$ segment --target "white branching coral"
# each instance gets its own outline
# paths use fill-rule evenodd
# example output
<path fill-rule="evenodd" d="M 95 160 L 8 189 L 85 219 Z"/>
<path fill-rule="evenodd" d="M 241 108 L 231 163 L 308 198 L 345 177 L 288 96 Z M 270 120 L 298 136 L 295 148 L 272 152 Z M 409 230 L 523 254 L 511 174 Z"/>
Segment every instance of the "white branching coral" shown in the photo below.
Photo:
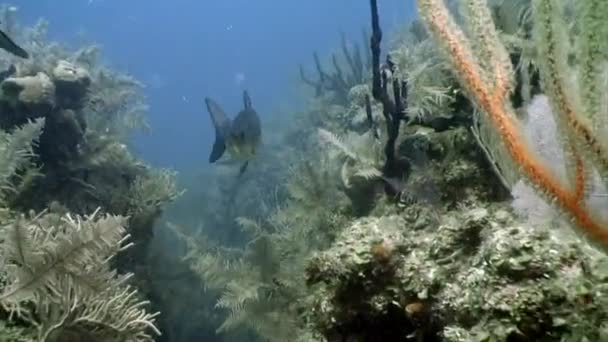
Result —
<path fill-rule="evenodd" d="M 138 299 L 137 290 L 127 284 L 131 274 L 122 275 L 111 269 L 109 262 L 114 255 L 130 246 L 126 241 L 129 237 L 125 231 L 126 218 L 112 215 L 100 216 L 97 211 L 88 217 L 66 215 L 61 217 L 50 212 L 31 217 L 22 215 L 4 226 L 0 232 L 0 256 L 2 264 L 2 278 L 5 283 L 0 299 L 2 306 L 13 315 L 30 323 L 36 328 L 39 341 L 63 341 L 75 334 L 86 337 L 86 341 L 153 341 L 153 334 L 161 334 L 153 324 L 157 313 L 149 313 L 145 308 L 148 302 Z"/>
<path fill-rule="evenodd" d="M 383 160 L 382 145 L 370 132 L 360 135 L 352 133 L 342 138 L 331 132 L 323 129 L 318 130 L 319 141 L 327 147 L 330 158 L 341 164 L 341 179 L 345 187 L 350 188 L 354 178 L 361 178 L 367 180 L 377 179 L 382 177 L 381 171 Z"/>
<path fill-rule="evenodd" d="M 16 129 L 11 133 L 0 130 L 0 200 L 2 200 L 4 194 L 15 191 L 15 186 L 11 181 L 18 171 L 27 167 L 30 159 L 33 155 L 33 145 L 38 139 L 42 131 L 44 124 L 44 119 L 40 119 L 22 126 Z"/>

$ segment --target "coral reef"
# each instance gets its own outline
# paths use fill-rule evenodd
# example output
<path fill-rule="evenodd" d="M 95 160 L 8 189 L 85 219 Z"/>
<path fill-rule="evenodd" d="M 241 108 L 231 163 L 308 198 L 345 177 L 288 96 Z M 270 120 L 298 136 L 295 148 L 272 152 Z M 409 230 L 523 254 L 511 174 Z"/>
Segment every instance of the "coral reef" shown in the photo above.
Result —
<path fill-rule="evenodd" d="M 26 335 L 23 339 L 42 341 L 63 341 L 82 338 L 92 341 L 103 341 L 127 339 L 138 341 L 153 341 L 153 333 L 160 334 L 154 325 L 155 314 L 149 313 L 144 306 L 146 302 L 137 298 L 137 290 L 128 285 L 129 274 L 119 274 L 110 268 L 109 259 L 130 246 L 126 241 L 128 237 L 125 229 L 126 221 L 124 217 L 112 216 L 98 217 L 98 210 L 87 217 L 72 216 L 57 205 L 51 206 L 49 213 L 25 215 L 10 209 L 6 200 L 26 186 L 30 179 L 31 161 L 35 156 L 33 145 L 42 132 L 44 118 L 14 129 L 11 134 L 0 132 L 0 157 L 2 168 L 0 200 L 0 224 L 3 228 L 0 249 L 0 259 L 2 263 L 0 300 L 2 317 L 11 323 L 22 327 Z M 17 329 L 7 333 L 17 334 Z"/>
<path fill-rule="evenodd" d="M 301 314 L 306 306 L 298 300 L 306 296 L 303 274 L 306 257 L 314 250 L 325 248 L 333 238 L 333 233 L 346 222 L 347 213 L 342 212 L 347 203 L 346 196 L 337 190 L 334 174 L 327 172 L 324 167 L 320 172 L 312 168 L 310 161 L 302 161 L 288 185 L 289 199 L 279 207 L 274 208 L 273 214 L 262 221 L 243 218 L 237 219 L 248 238 L 248 243 L 242 248 L 230 248 L 219 245 L 209 238 L 206 230 L 201 230 L 197 236 L 191 236 L 183 228 L 174 227 L 181 238 L 186 242 L 188 251 L 184 258 L 194 273 L 201 278 L 201 286 L 217 296 L 216 307 L 229 313 L 217 329 L 219 334 L 237 334 L 252 331 L 267 341 L 283 341 L 297 338 L 303 342 L 316 340 L 307 338 L 309 331 L 301 322 Z M 310 212 L 316 213 L 311 217 Z"/>
<path fill-rule="evenodd" d="M 214 176 L 218 184 L 196 202 L 207 203 L 204 213 L 185 225 L 202 227 L 196 231 L 174 227 L 181 239 L 188 283 L 209 290 L 200 302 L 214 301 L 222 316 L 207 312 L 196 315 L 216 324 L 226 340 L 303 341 L 600 341 L 606 339 L 606 256 L 568 229 L 560 213 L 578 214 L 579 226 L 594 229 L 604 218 L 595 208 L 605 208 L 605 179 L 594 175 L 591 164 L 602 170 L 603 164 L 585 151 L 596 146 L 586 134 L 587 122 L 577 115 L 570 117 L 570 127 L 560 126 L 560 106 L 551 106 L 568 76 L 551 78 L 572 69 L 587 77 L 600 67 L 592 63 L 595 37 L 586 36 L 581 60 L 573 42 L 585 24 L 575 18 L 572 1 L 465 1 L 419 0 L 422 18 L 409 24 L 386 49 L 390 57 L 383 66 L 380 59 L 381 31 L 375 1 L 371 0 L 372 26 L 369 69 L 359 77 L 345 77 L 337 57 L 333 56 L 335 73 L 326 73 L 315 53 L 319 82 L 309 80 L 302 72 L 303 82 L 317 88 L 305 111 L 294 114 L 286 132 L 270 135 L 272 155 L 264 155 L 249 179 L 234 181 L 233 174 L 223 170 Z M 540 54 L 550 46 L 535 42 L 535 34 L 547 34 L 565 19 L 559 54 L 564 67 L 557 70 Z M 594 108 L 606 105 L 587 84 L 578 84 L 585 104 Z M 541 17 L 531 4 L 554 10 L 551 17 Z M 548 193 L 557 198 L 557 209 L 540 199 Z M 558 182 L 536 159 L 549 161 Z M 522 183 L 522 171 L 533 182 L 533 188 Z M 578 96 L 565 104 L 579 105 Z M 566 136 L 575 144 L 560 144 Z M 583 18 L 593 19 L 586 7 Z M 448 58 L 440 52 L 451 49 Z M 592 211 L 594 221 L 585 220 Z"/>
<path fill-rule="evenodd" d="M 606 255 L 577 242 L 561 228 L 547 225 L 531 228 L 499 204 L 490 207 L 468 206 L 442 215 L 440 220 L 424 207 L 411 207 L 401 214 L 360 219 L 344 230 L 331 248 L 313 257 L 307 268 L 308 284 L 316 284 L 314 309 L 308 317 L 329 341 L 368 341 L 376 339 L 395 341 L 409 337 L 421 340 L 470 341 L 474 340 L 495 341 L 517 340 L 522 341 L 551 340 L 600 340 L 606 333 L 603 323 L 607 314 L 605 303 Z"/>
<path fill-rule="evenodd" d="M 451 57 L 469 96 L 478 102 L 480 113 L 461 94 L 448 100 L 445 114 L 431 110 L 408 122 L 397 141 L 397 154 L 412 161 L 412 170 L 399 188 L 399 207 L 379 200 L 368 217 L 356 219 L 338 233 L 331 247 L 311 256 L 306 272 L 314 303 L 306 321 L 328 341 L 401 340 L 405 339 L 455 341 L 561 341 L 602 340 L 606 338 L 605 303 L 606 256 L 569 231 L 556 212 L 546 208 L 537 213 L 534 208 L 542 208 L 542 199 L 513 186 L 521 177 L 509 163 L 509 154 L 504 152 L 482 115 L 501 115 L 499 109 L 491 104 L 496 98 L 505 99 L 507 93 L 520 105 L 535 104 L 532 95 L 542 89 L 530 79 L 530 61 L 539 62 L 520 47 L 508 58 L 488 25 L 487 9 L 484 1 L 471 1 L 462 5 L 468 12 L 458 20 L 465 20 L 479 40 L 487 39 L 482 49 L 477 41 L 471 41 L 483 55 L 470 60 L 469 44 L 447 20 L 448 12 L 442 1 L 420 1 L 420 6 L 435 38 L 451 48 Z M 539 155 L 557 162 L 561 155 L 567 165 L 570 155 L 551 153 L 543 146 L 556 144 L 561 131 L 558 118 L 553 133 L 533 131 L 541 123 L 539 115 L 520 108 L 508 118 L 529 115 L 527 122 L 517 127 L 533 141 L 532 147 L 540 147 Z M 511 16 L 527 12 L 526 4 L 500 2 L 492 8 L 497 25 L 509 26 Z M 511 76 L 511 63 L 520 63 L 522 58 L 529 59 L 513 86 L 518 92 L 512 95 L 499 86 Z M 593 198 L 603 186 L 591 180 L 592 186 L 580 206 L 593 210 L 602 201 Z M 497 83 L 497 87 L 475 85 L 477 74 L 491 67 L 496 70 L 491 81 Z M 438 84 L 449 85 L 445 94 L 460 94 L 457 85 L 441 69 Z M 410 40 L 421 47 L 429 41 L 419 29 L 414 30 L 416 40 Z M 496 119 L 493 124 L 496 129 L 509 129 L 515 126 Z M 509 207 L 509 190 L 516 198 L 517 214 Z M 542 177 L 535 180 L 547 191 L 554 191 Z M 595 236 L 601 236 L 590 221 L 584 221 Z M 371 105 L 358 100 L 360 109 L 375 110 Z M 422 62 L 409 61 L 406 74 Z M 529 31 L 530 20 L 515 23 Z M 577 207 L 560 208 L 585 216 Z M 424 108 L 440 105 L 442 98 L 432 104 L 427 103 Z M 343 143 L 333 142 L 341 150 L 345 150 Z M 446 120 L 435 121 L 438 115 L 445 115 Z M 552 114 L 550 109 L 543 109 L 542 115 Z M 508 43 L 513 36 L 499 37 Z M 495 63 L 488 67 L 485 56 Z M 569 178 L 567 167 L 562 173 Z M 372 15 L 376 27 L 378 18 Z"/>
<path fill-rule="evenodd" d="M 12 207 L 21 210 L 42 210 L 52 203 L 59 203 L 72 213 L 87 214 L 99 207 L 105 212 L 129 217 L 129 231 L 137 245 L 120 258 L 121 267 L 132 271 L 137 263 L 144 262 L 146 247 L 152 236 L 153 221 L 160 216 L 162 206 L 176 197 L 178 193 L 174 184 L 174 174 L 167 170 L 153 170 L 132 156 L 126 146 L 126 130 L 132 130 L 140 119 L 142 107 L 139 83 L 129 77 L 106 69 L 96 62 L 98 50 L 94 48 L 85 48 L 72 53 L 57 45 L 50 46 L 44 40 L 44 26 L 40 25 L 37 30 L 23 35 L 23 41 L 36 40 L 35 48 L 31 48 L 33 59 L 17 66 L 17 73 L 1 82 L 2 96 L 0 103 L 3 113 L 0 128 L 9 130 L 32 119 L 45 118 L 45 127 L 36 148 L 34 162 L 39 166 L 39 175 L 31 180 L 27 188 L 11 199 Z"/>
<path fill-rule="evenodd" d="M 8 71 L 0 85 L 0 224 L 3 228 L 0 249 L 2 264 L 1 315 L 12 335 L 21 329 L 34 340 L 43 341 L 153 341 L 160 333 L 156 326 L 158 303 L 151 303 L 155 310 L 150 310 L 148 281 L 150 276 L 147 255 L 155 221 L 160 217 L 164 205 L 179 196 L 172 171 L 153 169 L 135 158 L 126 147 L 129 132 L 138 127 L 143 127 L 143 97 L 139 83 L 128 76 L 106 69 L 97 62 L 98 49 L 91 47 L 72 52 L 60 45 L 46 41 L 46 23 L 42 21 L 33 28 L 19 27 L 14 17 L 17 11 L 5 6 L 1 14 L 13 35 L 17 36 L 31 55 L 30 59 L 17 62 L 2 54 L 0 66 Z"/>

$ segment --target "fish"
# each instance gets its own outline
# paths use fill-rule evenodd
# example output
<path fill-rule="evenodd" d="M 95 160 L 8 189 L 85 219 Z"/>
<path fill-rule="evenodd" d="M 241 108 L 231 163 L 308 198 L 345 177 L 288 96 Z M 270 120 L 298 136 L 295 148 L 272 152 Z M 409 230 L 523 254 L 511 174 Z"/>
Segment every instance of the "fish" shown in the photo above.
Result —
<path fill-rule="evenodd" d="M 228 151 L 231 157 L 237 160 L 244 160 L 244 162 L 239 170 L 239 176 L 243 174 L 247 168 L 251 159 L 255 156 L 261 141 L 262 134 L 259 116 L 252 106 L 252 102 L 247 90 L 243 90 L 243 109 L 231 120 L 218 103 L 208 97 L 205 98 L 205 103 L 215 130 L 215 140 L 209 158 L 209 163 L 215 163 Z"/>
<path fill-rule="evenodd" d="M 0 48 L 1 48 L 15 55 L 24 59 L 28 59 L 29 57 L 29 53 L 14 42 L 6 33 L 1 30 L 0 31 Z"/>

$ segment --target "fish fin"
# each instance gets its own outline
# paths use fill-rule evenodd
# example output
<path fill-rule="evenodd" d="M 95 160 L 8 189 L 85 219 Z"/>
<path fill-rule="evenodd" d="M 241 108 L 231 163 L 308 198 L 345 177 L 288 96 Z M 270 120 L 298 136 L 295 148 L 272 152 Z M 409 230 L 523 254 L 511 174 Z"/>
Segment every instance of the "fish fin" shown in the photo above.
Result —
<path fill-rule="evenodd" d="M 30 58 L 29 57 L 29 53 L 19 46 L 1 30 L 0 31 L 0 47 L 1 47 L 7 51 L 17 56 L 26 59 Z"/>
<path fill-rule="evenodd" d="M 215 131 L 215 141 L 213 146 L 212 151 L 209 157 L 209 162 L 213 163 L 222 157 L 226 149 L 225 136 L 229 129 L 230 125 L 230 120 L 226 114 L 216 102 L 209 98 L 205 98 L 205 102 L 213 124 Z"/>
<path fill-rule="evenodd" d="M 250 97 L 247 91 L 248 90 L 244 90 L 243 92 L 243 96 L 244 108 L 247 109 L 251 109 L 252 107 L 252 102 Z"/>
<path fill-rule="evenodd" d="M 219 104 L 210 98 L 205 98 L 205 102 L 213 124 L 216 131 L 220 130 L 223 135 L 226 134 L 228 129 L 230 125 L 230 120 Z"/>
<path fill-rule="evenodd" d="M 241 177 L 243 175 L 247 168 L 249 164 L 249 160 L 245 161 L 241 167 L 240 166 L 238 177 Z"/>
<path fill-rule="evenodd" d="M 213 163 L 220 159 L 224 153 L 226 148 L 225 142 L 223 138 L 223 137 L 216 135 L 216 138 L 213 145 L 211 153 L 209 157 L 209 163 Z"/>

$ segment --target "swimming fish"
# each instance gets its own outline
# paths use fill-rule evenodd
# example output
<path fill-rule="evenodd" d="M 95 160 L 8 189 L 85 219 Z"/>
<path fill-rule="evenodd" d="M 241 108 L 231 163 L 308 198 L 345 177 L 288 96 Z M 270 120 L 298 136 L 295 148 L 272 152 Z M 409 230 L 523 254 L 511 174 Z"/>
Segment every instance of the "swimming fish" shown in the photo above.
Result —
<path fill-rule="evenodd" d="M 8 35 L 1 30 L 0 31 L 0 48 L 1 48 L 17 56 L 25 59 L 29 58 L 29 55 L 27 51 L 26 51 L 15 43 Z"/>
<path fill-rule="evenodd" d="M 244 107 L 232 121 L 217 103 L 209 97 L 205 98 L 205 102 L 215 130 L 215 141 L 208 162 L 213 163 L 220 159 L 226 150 L 234 159 L 241 160 L 246 160 L 239 170 L 239 176 L 246 170 L 249 160 L 256 155 L 256 151 L 261 141 L 261 124 L 257 112 L 253 109 L 251 99 L 246 89 L 243 93 L 243 101 Z"/>

